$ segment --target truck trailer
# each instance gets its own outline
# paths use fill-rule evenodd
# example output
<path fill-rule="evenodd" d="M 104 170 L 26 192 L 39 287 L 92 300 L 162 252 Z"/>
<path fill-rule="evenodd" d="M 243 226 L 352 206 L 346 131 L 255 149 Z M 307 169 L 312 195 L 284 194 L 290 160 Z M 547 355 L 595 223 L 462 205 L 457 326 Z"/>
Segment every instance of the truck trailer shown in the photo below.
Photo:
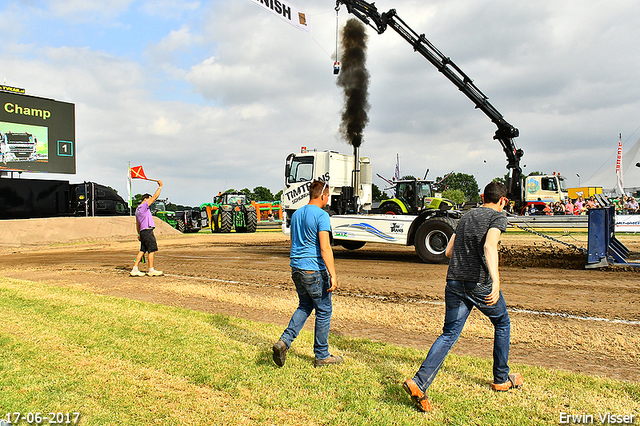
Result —
<path fill-rule="evenodd" d="M 123 198 L 118 195 L 116 191 L 106 186 L 92 182 L 73 184 L 68 181 L 56 180 L 27 179 L 0 178 L 0 219 L 17 219 L 40 218 L 68 216 L 98 216 L 129 215 L 129 209 Z"/>

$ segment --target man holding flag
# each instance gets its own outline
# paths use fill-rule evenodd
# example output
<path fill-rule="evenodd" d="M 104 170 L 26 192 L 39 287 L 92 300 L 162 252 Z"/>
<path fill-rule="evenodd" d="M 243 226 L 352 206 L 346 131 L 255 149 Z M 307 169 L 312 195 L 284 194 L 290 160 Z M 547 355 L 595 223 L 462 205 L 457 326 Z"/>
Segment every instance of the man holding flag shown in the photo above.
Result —
<path fill-rule="evenodd" d="M 163 185 L 161 180 L 156 180 L 158 187 L 153 195 L 147 193 L 143 195 L 141 204 L 137 207 L 135 215 L 136 217 L 136 228 L 141 245 L 132 270 L 130 276 L 144 276 L 145 272 L 139 271 L 138 266 L 143 257 L 145 252 L 148 253 L 149 265 L 149 272 L 145 275 L 154 276 L 160 276 L 164 273 L 154 269 L 154 255 L 158 250 L 157 244 L 153 230 L 155 226 L 150 209 L 151 204 L 159 197 Z M 141 166 L 137 168 L 131 168 L 131 178 L 137 178 L 151 180 L 146 178 Z"/>

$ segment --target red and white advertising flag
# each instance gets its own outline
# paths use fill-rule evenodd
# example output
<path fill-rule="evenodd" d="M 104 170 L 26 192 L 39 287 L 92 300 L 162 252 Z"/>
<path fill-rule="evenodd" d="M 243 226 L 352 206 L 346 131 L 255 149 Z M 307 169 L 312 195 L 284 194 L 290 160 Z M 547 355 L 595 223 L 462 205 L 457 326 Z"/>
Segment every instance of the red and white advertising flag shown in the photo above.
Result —
<path fill-rule="evenodd" d="M 623 171 L 622 154 L 622 149 L 621 134 L 620 136 L 617 155 L 616 172 L 617 182 L 616 187 L 616 191 L 620 196 L 624 195 Z"/>

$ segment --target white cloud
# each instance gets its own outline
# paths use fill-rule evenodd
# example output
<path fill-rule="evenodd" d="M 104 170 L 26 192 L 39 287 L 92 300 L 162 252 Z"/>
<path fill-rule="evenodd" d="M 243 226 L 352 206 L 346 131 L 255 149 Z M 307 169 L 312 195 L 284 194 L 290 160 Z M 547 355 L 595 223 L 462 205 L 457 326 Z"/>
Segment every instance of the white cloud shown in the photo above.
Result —
<path fill-rule="evenodd" d="M 107 2 L 99 0 L 50 0 L 46 2 L 45 13 L 50 13 L 54 17 L 68 20 L 90 22 L 90 21 L 103 20 L 108 17 L 112 17 L 126 10 L 132 4 L 134 0 L 111 0 Z"/>
<path fill-rule="evenodd" d="M 197 1 L 187 1 L 165 0 L 153 0 L 151 1 L 146 1 L 142 4 L 141 9 L 143 11 L 147 14 L 153 16 L 158 16 L 168 18 L 176 18 L 181 16 L 185 12 L 190 12 L 196 10 L 200 7 L 201 2 Z"/>

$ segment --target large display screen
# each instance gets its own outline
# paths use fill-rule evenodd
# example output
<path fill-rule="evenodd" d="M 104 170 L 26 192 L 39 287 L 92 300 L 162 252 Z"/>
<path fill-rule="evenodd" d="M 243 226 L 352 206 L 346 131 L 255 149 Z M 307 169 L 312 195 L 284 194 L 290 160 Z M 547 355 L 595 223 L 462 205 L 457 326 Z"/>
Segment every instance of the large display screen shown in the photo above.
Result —
<path fill-rule="evenodd" d="M 43 172 L 75 174 L 76 170 L 75 145 L 75 104 L 57 101 L 50 99 L 0 91 L 0 170 Z"/>

